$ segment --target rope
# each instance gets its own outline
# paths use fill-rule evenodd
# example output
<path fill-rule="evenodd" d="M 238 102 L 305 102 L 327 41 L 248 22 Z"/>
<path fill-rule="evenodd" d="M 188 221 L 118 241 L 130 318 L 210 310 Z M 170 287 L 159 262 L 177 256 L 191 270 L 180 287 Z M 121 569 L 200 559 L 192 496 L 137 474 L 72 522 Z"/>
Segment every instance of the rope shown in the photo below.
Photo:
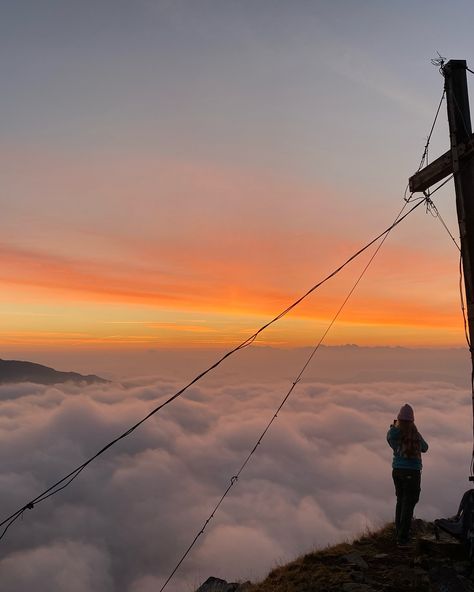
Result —
<path fill-rule="evenodd" d="M 468 348 L 471 353 L 471 362 L 472 360 L 472 348 L 469 334 L 464 294 L 463 290 L 464 278 L 462 260 L 462 251 L 460 246 L 447 226 L 440 214 L 437 208 L 426 193 L 425 194 L 427 209 L 433 216 L 438 218 L 450 237 L 459 252 L 459 290 L 464 332 L 465 337 Z M 473 410 L 473 446 L 470 467 L 470 481 L 474 474 L 474 364 L 471 367 L 471 394 Z M 454 176 L 453 174 L 448 180 Z"/>
<path fill-rule="evenodd" d="M 383 238 L 375 253 L 374 257 L 390 232 L 412 212 L 426 200 L 426 196 L 418 199 L 417 203 L 405 214 L 401 216 L 405 206 L 402 209 L 393 224 L 373 239 L 322 280 L 313 286 L 304 294 L 271 320 L 265 324 L 252 335 L 220 358 L 213 364 L 199 374 L 184 387 L 152 410 L 143 418 L 123 433 L 107 444 L 95 454 L 87 460 L 1 522 L 0 527 L 4 526 L 4 530 L 0 536 L 0 540 L 4 537 L 7 531 L 18 518 L 23 516 L 25 510 L 30 509 L 69 486 L 89 464 L 118 442 L 129 435 L 143 423 L 180 396 L 190 387 L 218 366 L 226 359 L 238 351 L 251 345 L 261 333 L 288 313 L 322 285 L 337 274 L 377 241 Z M 425 146 L 418 170 L 420 170 L 428 154 L 428 149 L 431 138 L 445 94 L 443 90 Z M 344 302 L 340 310 L 342 309 L 360 280 L 361 276 Z M 413 193 L 407 198 L 405 189 L 405 205 L 413 200 Z M 302 370 L 308 365 L 319 345 L 318 344 Z M 323 337 L 324 338 L 339 314 L 339 310 Z M 433 194 L 443 186 L 450 179 L 448 179 L 436 188 L 432 193 Z M 439 63 L 441 72 L 445 61 Z M 473 373 L 473 398 L 474 396 L 474 371 Z M 232 479 L 229 489 L 234 484 Z"/>
<path fill-rule="evenodd" d="M 446 96 L 446 89 L 443 89 L 443 91 L 438 105 L 432 125 L 426 142 L 422 156 L 419 167 L 418 166 L 417 172 L 420 171 L 426 159 L 426 164 L 428 164 L 428 152 L 429 146 L 434 129 L 437 122 L 438 117 L 443 101 Z"/>
<path fill-rule="evenodd" d="M 471 343 L 469 335 L 467 320 L 465 302 L 463 290 L 464 278 L 462 262 L 462 254 L 460 250 L 459 265 L 459 287 L 461 306 L 462 313 L 463 317 L 463 321 L 465 338 L 470 352 L 471 350 Z"/>
<path fill-rule="evenodd" d="M 171 580 L 198 540 L 201 535 L 204 534 L 206 528 L 211 521 L 226 497 L 237 482 L 241 474 L 259 446 L 285 404 L 288 400 L 296 386 L 301 380 L 302 376 L 329 332 L 365 274 L 386 240 L 390 232 L 390 230 L 382 239 L 345 298 L 321 337 L 312 350 L 311 353 L 285 395 L 253 447 L 241 465 L 237 472 L 231 479 L 229 484 L 201 528 L 197 533 L 158 592 L 163 592 L 167 585 Z M 394 221 L 394 223 L 399 219 L 407 205 L 406 202 Z"/>
<path fill-rule="evenodd" d="M 427 209 L 432 215 L 438 219 L 446 231 L 459 252 L 459 290 L 465 338 L 469 349 L 471 352 L 471 344 L 468 329 L 466 310 L 463 288 L 464 280 L 462 261 L 462 252 L 459 244 L 449 229 L 436 206 L 432 201 L 427 193 L 425 194 Z M 453 178 L 452 174 L 449 179 Z M 473 457 L 473 464 L 474 462 L 474 455 Z M 473 388 L 474 390 L 474 383 Z"/>
<path fill-rule="evenodd" d="M 20 508 L 0 522 L 0 527 L 4 527 L 0 540 L 4 537 L 10 527 L 23 513 L 26 509 L 30 509 L 69 486 L 88 465 L 104 453 L 118 442 L 126 437 L 163 408 L 179 397 L 187 390 L 229 357 L 238 351 L 251 345 L 262 332 L 287 314 L 311 294 L 330 279 L 337 275 L 343 269 L 375 243 L 385 236 L 424 202 L 420 200 L 412 208 L 383 231 L 352 255 L 343 263 L 319 282 L 312 286 L 309 290 L 271 320 L 258 329 L 255 333 L 224 355 L 214 363 L 195 377 L 189 383 L 152 410 L 144 417 L 120 435 L 107 444 L 95 454 Z"/>
<path fill-rule="evenodd" d="M 439 220 L 459 252 L 459 288 L 461 307 L 465 337 L 469 350 L 471 350 L 471 344 L 469 336 L 467 321 L 466 310 L 463 288 L 463 280 L 462 253 L 460 245 L 458 243 L 440 214 L 438 209 L 434 203 L 433 203 L 428 194 L 425 194 L 427 209 L 431 214 Z M 454 176 L 452 174 L 450 178 Z M 474 461 L 474 455 L 473 457 L 473 463 Z"/>
<path fill-rule="evenodd" d="M 425 193 L 427 208 L 434 216 L 438 218 L 450 237 L 459 252 L 459 290 L 464 332 L 466 342 L 471 355 L 471 394 L 473 414 L 473 445 L 470 466 L 470 480 L 474 480 L 474 366 L 472 356 L 473 352 L 469 332 L 466 310 L 466 306 L 463 289 L 464 282 L 462 251 L 460 246 L 456 240 L 443 219 L 434 203 L 430 199 L 429 194 Z M 444 184 L 453 178 L 455 174 L 453 174 L 445 180 Z M 438 186 L 436 190 L 440 188 L 442 186 Z"/>
<path fill-rule="evenodd" d="M 425 197 L 426 201 L 427 212 L 431 213 L 435 217 L 437 218 L 445 229 L 454 244 L 460 253 L 461 252 L 461 248 L 457 241 L 449 229 L 436 206 L 432 201 L 428 192 L 424 192 Z M 452 174 L 450 178 L 453 178 Z"/>
<path fill-rule="evenodd" d="M 438 57 L 431 60 L 431 64 L 437 67 L 438 67 L 439 71 L 442 76 L 444 76 L 444 70 L 443 70 L 446 59 L 446 58 L 442 56 L 439 52 L 435 52 L 438 54 Z"/>
<path fill-rule="evenodd" d="M 397 216 L 391 228 L 384 236 L 350 290 L 320 339 L 314 347 L 305 363 L 282 400 L 280 404 L 256 442 L 254 446 L 241 465 L 237 472 L 230 480 L 229 484 L 199 531 L 196 534 L 191 542 L 182 555 L 159 591 L 162 592 L 178 570 L 181 565 L 189 554 L 201 535 L 203 535 L 208 525 L 214 517 L 224 500 L 238 480 L 241 474 L 261 443 L 266 434 L 291 395 L 296 386 L 300 381 L 305 371 L 350 298 L 383 245 L 391 230 L 393 228 L 415 208 L 425 201 L 430 202 L 435 207 L 429 196 L 420 199 L 416 205 L 406 214 L 401 218 L 402 214 L 408 203 L 407 200 Z M 432 194 L 436 193 L 450 178 L 448 178 L 445 182 L 436 187 Z"/>
<path fill-rule="evenodd" d="M 442 103 L 446 96 L 446 91 L 444 88 L 435 113 L 435 115 L 428 135 L 426 141 L 420 162 L 416 172 L 419 172 L 423 166 L 425 162 L 428 164 L 428 154 L 429 146 L 431 139 L 440 111 Z M 411 201 L 413 196 L 413 191 L 407 199 L 407 195 L 409 187 L 409 182 L 405 189 L 404 194 L 404 198 L 407 202 Z"/>

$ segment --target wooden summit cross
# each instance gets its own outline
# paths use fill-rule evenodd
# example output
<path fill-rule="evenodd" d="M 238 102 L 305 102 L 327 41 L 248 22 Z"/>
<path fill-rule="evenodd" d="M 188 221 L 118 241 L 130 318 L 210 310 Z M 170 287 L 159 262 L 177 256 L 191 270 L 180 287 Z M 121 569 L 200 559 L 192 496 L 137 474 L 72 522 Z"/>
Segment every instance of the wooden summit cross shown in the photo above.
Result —
<path fill-rule="evenodd" d="M 450 60 L 442 69 L 445 79 L 445 86 L 451 148 L 444 154 L 412 176 L 409 180 L 409 187 L 411 192 L 425 192 L 433 185 L 453 173 L 455 187 L 457 212 L 460 234 L 461 248 L 467 309 L 468 325 L 471 347 L 471 359 L 474 367 L 474 242 L 474 135 L 472 134 L 466 72 L 467 65 L 465 60 Z"/>

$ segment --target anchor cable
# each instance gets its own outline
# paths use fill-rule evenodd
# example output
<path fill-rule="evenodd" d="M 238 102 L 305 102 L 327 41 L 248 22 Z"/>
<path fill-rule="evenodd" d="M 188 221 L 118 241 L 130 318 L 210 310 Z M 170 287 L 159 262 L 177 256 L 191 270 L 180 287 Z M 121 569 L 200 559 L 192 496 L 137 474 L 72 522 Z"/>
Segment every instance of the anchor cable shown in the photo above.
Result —
<path fill-rule="evenodd" d="M 227 487 L 201 528 L 196 534 L 191 542 L 181 557 L 160 589 L 159 592 L 164 590 L 175 574 L 209 524 L 226 497 L 237 482 L 242 472 L 254 454 L 285 404 L 293 392 L 316 353 L 352 295 L 388 237 L 390 230 L 382 239 L 361 272 L 319 340 L 313 348 L 310 354 L 274 413 L 270 419 L 251 450 L 236 473 L 231 479 Z M 406 202 L 395 219 L 394 223 L 398 220 L 407 206 Z"/>
<path fill-rule="evenodd" d="M 118 442 L 128 436 L 146 421 L 180 396 L 193 385 L 218 366 L 225 360 L 238 351 L 251 345 L 262 332 L 287 314 L 317 289 L 332 278 L 374 244 L 390 232 L 424 202 L 420 200 L 409 210 L 383 231 L 352 255 L 328 275 L 313 286 L 305 293 L 272 319 L 266 323 L 240 344 L 225 354 L 209 367 L 200 373 L 181 389 L 152 410 L 144 417 L 120 435 L 107 444 L 91 457 L 27 503 L 3 520 L 0 524 L 4 529 L 0 535 L 0 541 L 13 523 L 23 514 L 26 509 L 32 509 L 37 505 L 69 486 L 89 464 Z"/>

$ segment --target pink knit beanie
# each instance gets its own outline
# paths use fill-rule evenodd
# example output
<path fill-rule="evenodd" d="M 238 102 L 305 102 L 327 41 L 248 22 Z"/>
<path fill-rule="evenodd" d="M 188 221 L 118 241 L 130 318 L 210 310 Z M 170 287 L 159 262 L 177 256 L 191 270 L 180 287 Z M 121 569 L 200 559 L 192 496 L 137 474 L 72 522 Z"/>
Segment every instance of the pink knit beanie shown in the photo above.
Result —
<path fill-rule="evenodd" d="M 408 404 L 406 404 L 401 407 L 397 419 L 400 420 L 410 421 L 414 421 L 414 413 L 413 408 Z"/>

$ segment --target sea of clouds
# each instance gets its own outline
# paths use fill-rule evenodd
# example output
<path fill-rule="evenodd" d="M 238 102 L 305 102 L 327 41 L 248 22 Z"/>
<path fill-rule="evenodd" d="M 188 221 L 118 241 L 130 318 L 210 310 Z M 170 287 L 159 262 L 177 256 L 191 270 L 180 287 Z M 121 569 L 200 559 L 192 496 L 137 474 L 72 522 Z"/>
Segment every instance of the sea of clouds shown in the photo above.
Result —
<path fill-rule="evenodd" d="M 409 402 L 415 407 L 417 426 L 431 446 L 424 459 L 421 499 L 415 514 L 427 519 L 454 514 L 462 492 L 469 487 L 467 477 L 471 451 L 472 419 L 470 394 L 465 380 L 451 380 L 453 364 L 447 367 L 429 382 L 424 375 L 399 378 L 400 364 L 392 371 L 378 361 L 376 377 L 361 372 L 358 380 L 335 374 L 333 382 L 310 379 L 298 385 L 253 458 L 167 589 L 171 592 L 190 592 L 211 574 L 231 581 L 262 578 L 270 569 L 312 549 L 346 539 L 392 520 L 394 505 L 390 450 L 385 440 L 387 428 L 402 403 Z M 226 374 L 193 387 L 90 465 L 68 488 L 23 515 L 0 542 L 0 570 L 3 589 L 13 592 L 157 592 L 204 522 L 292 383 L 279 376 L 272 380 L 229 380 Z M 157 376 L 90 386 L 17 384 L 0 386 L 0 504 L 3 519 L 83 461 L 181 387 L 183 382 Z"/>

